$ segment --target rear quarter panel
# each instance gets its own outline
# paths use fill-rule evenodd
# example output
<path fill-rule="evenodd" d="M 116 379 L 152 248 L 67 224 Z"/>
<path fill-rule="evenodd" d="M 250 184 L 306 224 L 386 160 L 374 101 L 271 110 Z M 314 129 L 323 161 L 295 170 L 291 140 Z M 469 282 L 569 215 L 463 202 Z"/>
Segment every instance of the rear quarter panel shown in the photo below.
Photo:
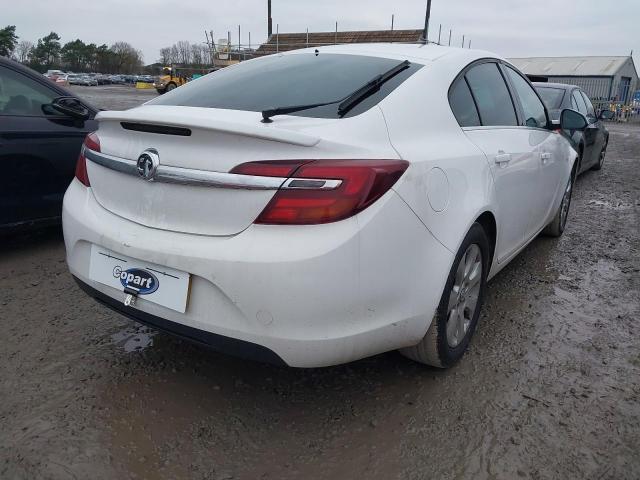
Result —
<path fill-rule="evenodd" d="M 456 75 L 468 64 L 478 58 L 477 53 L 461 54 L 457 53 L 454 61 L 445 58 L 428 65 L 406 82 L 403 88 L 396 91 L 381 104 L 387 123 L 390 139 L 401 158 L 411 162 L 411 166 L 394 188 L 431 232 L 446 248 L 455 253 L 475 219 L 485 211 L 493 211 L 493 182 L 489 165 L 483 152 L 469 140 L 457 122 L 449 106 L 448 90 Z"/>

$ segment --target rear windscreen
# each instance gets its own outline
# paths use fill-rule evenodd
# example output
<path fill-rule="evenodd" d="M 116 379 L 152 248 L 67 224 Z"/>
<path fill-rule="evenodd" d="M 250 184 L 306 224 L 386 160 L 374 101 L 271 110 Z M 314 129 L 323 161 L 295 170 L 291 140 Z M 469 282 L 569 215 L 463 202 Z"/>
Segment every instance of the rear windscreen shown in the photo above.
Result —
<path fill-rule="evenodd" d="M 286 55 L 273 55 L 219 70 L 193 81 L 151 101 L 150 105 L 164 105 L 202 107 L 260 112 L 274 108 L 332 102 L 346 97 L 379 75 L 384 73 L 401 63 L 401 60 L 357 55 L 315 53 L 311 52 Z M 388 81 L 375 93 L 364 100 L 347 113 L 346 117 L 357 115 L 377 104 L 423 66 L 413 63 Z M 320 118 L 338 118 L 338 104 L 293 113 L 290 115 Z"/>
<path fill-rule="evenodd" d="M 546 87 L 536 87 L 537 92 L 538 92 L 548 109 L 557 109 L 561 106 L 565 92 L 565 90 L 560 88 Z"/>

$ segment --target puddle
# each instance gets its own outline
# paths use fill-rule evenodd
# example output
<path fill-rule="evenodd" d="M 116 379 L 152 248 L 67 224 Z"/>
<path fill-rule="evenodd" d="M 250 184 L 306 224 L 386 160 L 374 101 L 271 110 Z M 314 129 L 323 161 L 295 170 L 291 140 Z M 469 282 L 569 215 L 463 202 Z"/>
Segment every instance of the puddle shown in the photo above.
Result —
<path fill-rule="evenodd" d="M 130 327 L 111 335 L 112 342 L 117 345 L 122 346 L 127 353 L 139 351 L 152 346 L 153 344 L 153 338 L 158 332 L 142 325 L 138 326 Z"/>

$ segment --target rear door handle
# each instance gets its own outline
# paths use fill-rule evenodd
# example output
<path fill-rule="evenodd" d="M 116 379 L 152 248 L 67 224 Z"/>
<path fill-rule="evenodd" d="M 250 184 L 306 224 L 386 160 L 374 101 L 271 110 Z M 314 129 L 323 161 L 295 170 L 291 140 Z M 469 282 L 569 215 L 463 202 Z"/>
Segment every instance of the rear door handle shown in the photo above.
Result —
<path fill-rule="evenodd" d="M 504 151 L 499 151 L 495 158 L 495 163 L 502 166 L 507 164 L 511 161 L 512 157 L 512 155 L 507 153 L 502 152 Z"/>
<path fill-rule="evenodd" d="M 552 157 L 552 154 L 548 152 L 545 152 L 540 154 L 541 161 L 543 165 L 548 163 L 549 159 L 550 161 Z"/>

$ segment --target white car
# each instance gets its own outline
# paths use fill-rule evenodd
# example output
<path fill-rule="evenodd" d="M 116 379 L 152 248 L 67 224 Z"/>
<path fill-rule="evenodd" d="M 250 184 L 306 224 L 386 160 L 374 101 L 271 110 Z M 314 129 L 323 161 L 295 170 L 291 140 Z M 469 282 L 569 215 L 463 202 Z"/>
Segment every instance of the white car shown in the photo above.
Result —
<path fill-rule="evenodd" d="M 509 63 L 487 52 L 428 45 L 373 44 L 335 46 L 289 52 L 244 62 L 208 75 L 129 111 L 98 113 L 99 130 L 86 138 L 75 177 L 64 198 L 63 222 L 69 269 L 81 287 L 106 305 L 138 321 L 226 352 L 297 367 L 317 367 L 343 363 L 395 349 L 420 362 L 446 368 L 461 358 L 476 327 L 487 282 L 543 230 L 558 237 L 563 231 L 570 203 L 576 154 L 561 133 L 552 129 L 544 105 L 526 78 Z M 562 117 L 562 128 L 583 129 L 582 117 L 567 109 Z"/>

